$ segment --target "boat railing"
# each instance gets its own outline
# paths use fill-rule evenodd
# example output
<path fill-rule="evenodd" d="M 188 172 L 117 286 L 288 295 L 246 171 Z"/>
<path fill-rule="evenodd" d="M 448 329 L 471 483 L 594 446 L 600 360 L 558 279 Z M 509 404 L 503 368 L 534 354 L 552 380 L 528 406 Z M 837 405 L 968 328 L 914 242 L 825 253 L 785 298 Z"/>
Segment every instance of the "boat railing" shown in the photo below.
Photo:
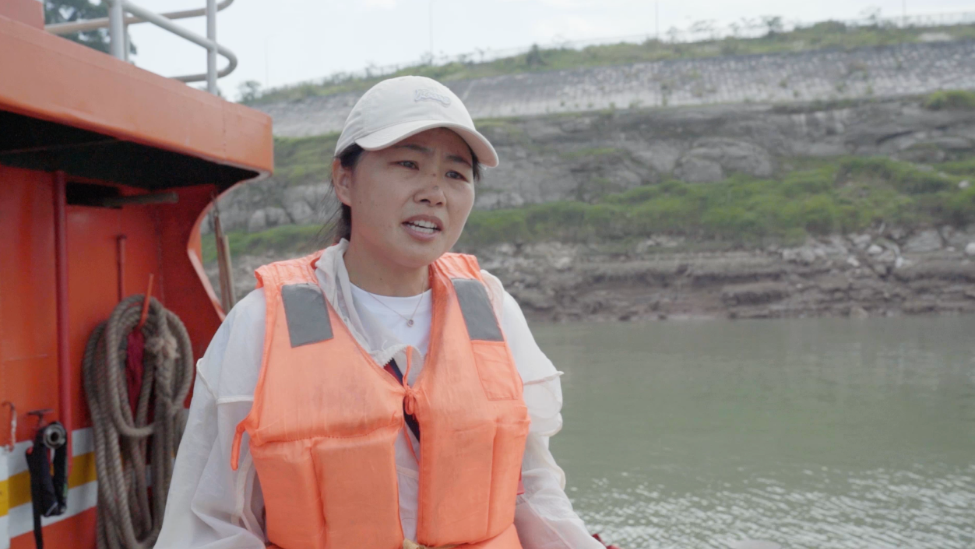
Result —
<path fill-rule="evenodd" d="M 148 22 L 207 49 L 207 72 L 173 77 L 182 82 L 207 82 L 207 90 L 211 93 L 217 93 L 216 79 L 231 74 L 238 64 L 237 57 L 232 51 L 216 42 L 216 14 L 231 5 L 234 0 L 224 0 L 218 4 L 216 0 L 206 0 L 206 8 L 163 13 L 155 13 L 127 0 L 108 0 L 109 17 L 48 25 L 44 27 L 49 32 L 60 35 L 103 28 L 109 28 L 110 51 L 113 56 L 128 61 L 129 48 L 127 26 L 133 24 Z M 207 37 L 201 36 L 173 22 L 173 20 L 189 18 L 207 16 Z M 227 59 L 228 63 L 223 69 L 217 69 L 217 54 Z"/>

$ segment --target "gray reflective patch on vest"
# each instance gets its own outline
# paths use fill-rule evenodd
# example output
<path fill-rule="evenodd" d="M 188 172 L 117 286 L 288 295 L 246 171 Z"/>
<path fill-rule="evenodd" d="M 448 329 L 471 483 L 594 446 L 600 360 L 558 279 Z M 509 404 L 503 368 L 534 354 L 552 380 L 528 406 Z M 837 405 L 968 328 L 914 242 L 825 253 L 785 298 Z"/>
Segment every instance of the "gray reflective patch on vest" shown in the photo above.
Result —
<path fill-rule="evenodd" d="M 504 340 L 484 285 L 478 280 L 456 278 L 452 279 L 467 328 L 471 340 L 497 341 Z"/>
<path fill-rule="evenodd" d="M 333 337 L 328 311 L 323 294 L 318 286 L 308 283 L 284 285 L 281 290 L 291 344 L 292 348 L 304 345 L 328 340 Z"/>

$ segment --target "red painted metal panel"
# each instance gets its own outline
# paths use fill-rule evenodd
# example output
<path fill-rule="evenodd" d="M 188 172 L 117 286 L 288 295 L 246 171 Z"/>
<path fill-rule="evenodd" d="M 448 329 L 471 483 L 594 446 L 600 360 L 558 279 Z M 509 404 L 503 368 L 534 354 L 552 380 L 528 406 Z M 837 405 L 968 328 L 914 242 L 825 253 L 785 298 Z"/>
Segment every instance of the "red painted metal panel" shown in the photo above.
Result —
<path fill-rule="evenodd" d="M 74 428 L 72 403 L 76 400 L 72 394 L 73 374 L 69 354 L 69 313 L 68 290 L 68 264 L 66 243 L 67 239 L 66 200 L 66 178 L 64 172 L 58 171 L 52 175 L 55 248 L 56 329 L 57 337 L 58 389 L 58 418 L 69 434 L 67 438 L 67 469 L 70 475 L 73 462 L 73 444 L 71 434 Z"/>
<path fill-rule="evenodd" d="M 197 357 L 203 353 L 221 320 L 213 290 L 201 281 L 200 274 L 190 258 L 192 253 L 198 257 L 200 242 L 197 230 L 201 215 L 215 189 L 212 185 L 177 189 L 179 203 L 128 207 L 119 209 L 66 206 L 66 255 L 68 266 L 68 353 L 71 370 L 69 393 L 74 429 L 91 426 L 82 385 L 81 364 L 87 340 L 96 325 L 107 319 L 118 302 L 118 270 L 117 237 L 126 235 L 124 285 L 128 294 L 144 293 L 150 272 L 156 277 L 153 294 L 180 317 L 187 326 Z M 10 237 L 0 239 L 0 375 L 0 399 L 14 401 L 19 413 L 18 441 L 29 440 L 33 435 L 34 422 L 25 413 L 35 408 L 58 408 L 58 364 L 57 360 L 53 175 L 0 166 L 0 233 Z M 94 548 L 94 511 L 88 511 L 44 529 L 50 547 Z M 33 543 L 30 534 L 12 540 L 12 547 L 30 547 Z M 143 192 L 132 188 L 121 188 L 123 195 Z M 0 443 L 6 443 L 6 429 L 0 429 Z"/>
<path fill-rule="evenodd" d="M 0 167 L 0 235 L 0 290 L 0 396 L 0 400 L 12 400 L 18 409 L 18 440 L 31 439 L 34 422 L 27 419 L 26 412 L 40 408 L 57 409 L 57 361 L 53 205 L 51 178 L 50 174 Z M 6 429 L 0 429 L 0 441 L 7 442 Z"/>
<path fill-rule="evenodd" d="M 199 239 L 198 228 L 202 213 L 209 203 L 215 187 L 211 185 L 175 189 L 179 196 L 179 209 L 161 205 L 153 206 L 159 217 L 161 248 L 162 276 L 160 281 L 165 305 L 182 319 L 192 340 L 195 358 L 201 357 L 221 321 L 219 301 L 201 269 L 197 270 L 190 260 L 189 253 L 199 254 Z M 196 250 L 189 252 L 187 243 Z"/>
<path fill-rule="evenodd" d="M 44 29 L 44 19 L 43 4 L 35 0 L 3 0 L 0 4 L 0 15 L 31 26 L 37 29 Z"/>
<path fill-rule="evenodd" d="M 273 142 L 270 117 L 262 112 L 229 102 L 171 79 L 144 70 L 100 52 L 0 16 L 0 64 L 5 74 L 30 75 L 22 78 L 0 78 L 0 108 L 40 119 L 49 120 L 131 141 L 253 170 L 265 174 L 273 169 Z"/>
<path fill-rule="evenodd" d="M 149 274 L 159 275 L 159 254 L 160 242 L 153 211 L 148 206 L 131 206 L 120 209 L 68 206 L 69 307 L 70 313 L 70 355 L 72 364 L 80 365 L 89 336 L 96 326 L 107 319 L 118 302 L 118 275 L 116 245 L 118 234 L 127 235 L 125 283 L 128 295 L 145 292 Z M 73 381 L 75 428 L 90 426 L 90 422 L 82 388 L 82 381 L 78 373 Z M 153 295 L 161 299 L 161 294 L 154 290 Z"/>
<path fill-rule="evenodd" d="M 88 337 L 98 323 L 106 320 L 119 299 L 119 286 L 129 294 L 144 292 L 150 272 L 156 276 L 154 295 L 184 320 L 197 357 L 202 355 L 223 317 L 218 300 L 201 268 L 198 226 L 216 188 L 212 183 L 177 189 L 179 203 L 111 209 L 69 206 L 65 210 L 64 256 L 67 260 L 67 352 L 70 382 L 63 409 L 58 410 L 58 352 L 54 180 L 51 174 L 0 166 L 0 337 L 0 400 L 13 400 L 19 415 L 17 442 L 31 439 L 35 422 L 25 416 L 31 409 L 50 408 L 73 415 L 70 427 L 76 429 L 91 425 L 82 387 L 81 364 Z M 271 120 L 267 115 L 220 99 L 10 19 L 13 7 L 34 10 L 41 5 L 35 0 L 0 0 L 0 64 L 7 73 L 29 75 L 24 78 L 0 79 L 0 109 L 98 132 L 124 139 L 269 174 L 273 163 Z M 51 549 L 95 547 L 95 513 L 93 509 L 45 528 L 46 542 Z M 33 547 L 32 536 L 27 534 L 11 540 L 13 549 Z M 125 234 L 124 271 L 118 267 L 117 237 Z M 0 443 L 7 443 L 8 431 L 0 428 Z M 122 188 L 122 195 L 142 192 L 136 189 Z M 37 26 L 37 16 L 27 16 Z"/>
<path fill-rule="evenodd" d="M 96 545 L 96 512 L 93 508 L 63 521 L 44 527 L 44 541 L 45 549 L 94 549 Z M 35 545 L 32 532 L 11 539 L 11 549 L 34 549 Z"/>

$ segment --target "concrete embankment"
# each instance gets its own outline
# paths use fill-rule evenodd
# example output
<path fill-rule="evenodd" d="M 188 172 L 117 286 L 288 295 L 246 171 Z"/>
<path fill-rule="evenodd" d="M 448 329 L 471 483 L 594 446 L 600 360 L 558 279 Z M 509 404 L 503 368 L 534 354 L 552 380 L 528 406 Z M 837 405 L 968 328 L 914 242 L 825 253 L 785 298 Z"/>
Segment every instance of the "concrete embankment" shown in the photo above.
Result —
<path fill-rule="evenodd" d="M 528 116 L 569 112 L 595 111 L 616 108 L 807 101 L 922 94 L 941 89 L 975 89 L 975 41 L 960 40 L 935 43 L 903 44 L 844 50 L 826 50 L 760 55 L 736 55 L 691 59 L 681 59 L 616 66 L 517 74 L 467 80 L 445 82 L 464 102 L 475 119 Z M 318 135 L 339 131 L 361 92 L 349 92 L 255 106 L 273 116 L 275 135 L 294 137 Z"/>

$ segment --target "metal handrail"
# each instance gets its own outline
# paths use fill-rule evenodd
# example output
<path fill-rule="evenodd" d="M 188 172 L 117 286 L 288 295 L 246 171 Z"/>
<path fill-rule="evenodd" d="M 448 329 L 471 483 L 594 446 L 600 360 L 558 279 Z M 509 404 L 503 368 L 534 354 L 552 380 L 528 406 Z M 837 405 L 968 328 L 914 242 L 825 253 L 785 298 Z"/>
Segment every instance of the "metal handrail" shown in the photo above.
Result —
<path fill-rule="evenodd" d="M 174 77 L 174 79 L 184 82 L 208 81 L 208 86 L 210 93 L 216 93 L 215 80 L 211 88 L 209 84 L 212 76 L 221 77 L 228 75 L 235 69 L 238 63 L 236 55 L 229 49 L 215 42 L 186 29 L 176 24 L 164 17 L 132 3 L 127 0 L 112 0 L 121 4 L 124 11 L 131 13 L 157 26 L 205 48 L 209 51 L 215 51 L 228 60 L 228 65 L 219 71 L 210 71 L 208 66 L 208 72 L 197 74 Z"/>
<path fill-rule="evenodd" d="M 53 34 L 60 35 L 93 30 L 101 28 L 106 28 L 110 26 L 110 17 L 46 25 L 45 30 Z M 202 16 L 206 15 L 206 7 L 197 9 L 178 11 L 158 14 L 168 19 L 173 20 Z M 131 16 L 126 16 L 124 20 L 124 25 L 143 23 L 148 21 L 139 17 Z M 225 0 L 222 2 L 218 3 L 216 7 L 217 11 L 222 11 L 233 3 L 235 0 Z"/>
<path fill-rule="evenodd" d="M 108 27 L 109 31 L 111 56 L 128 61 L 129 45 L 127 27 L 131 24 L 147 22 L 203 47 L 207 50 L 207 71 L 202 73 L 171 77 L 184 83 L 206 81 L 208 92 L 218 94 L 216 80 L 233 72 L 238 64 L 237 57 L 232 51 L 216 42 L 216 13 L 231 5 L 235 0 L 223 0 L 218 5 L 217 0 L 206 0 L 206 7 L 201 9 L 185 10 L 160 14 L 153 12 L 126 0 L 107 0 L 109 17 L 75 22 L 54 24 L 45 26 L 45 30 L 60 35 L 92 30 Z M 204 37 L 176 24 L 172 20 L 194 17 L 204 15 L 207 19 L 207 36 Z M 227 59 L 228 63 L 223 69 L 217 70 L 217 54 Z"/>

